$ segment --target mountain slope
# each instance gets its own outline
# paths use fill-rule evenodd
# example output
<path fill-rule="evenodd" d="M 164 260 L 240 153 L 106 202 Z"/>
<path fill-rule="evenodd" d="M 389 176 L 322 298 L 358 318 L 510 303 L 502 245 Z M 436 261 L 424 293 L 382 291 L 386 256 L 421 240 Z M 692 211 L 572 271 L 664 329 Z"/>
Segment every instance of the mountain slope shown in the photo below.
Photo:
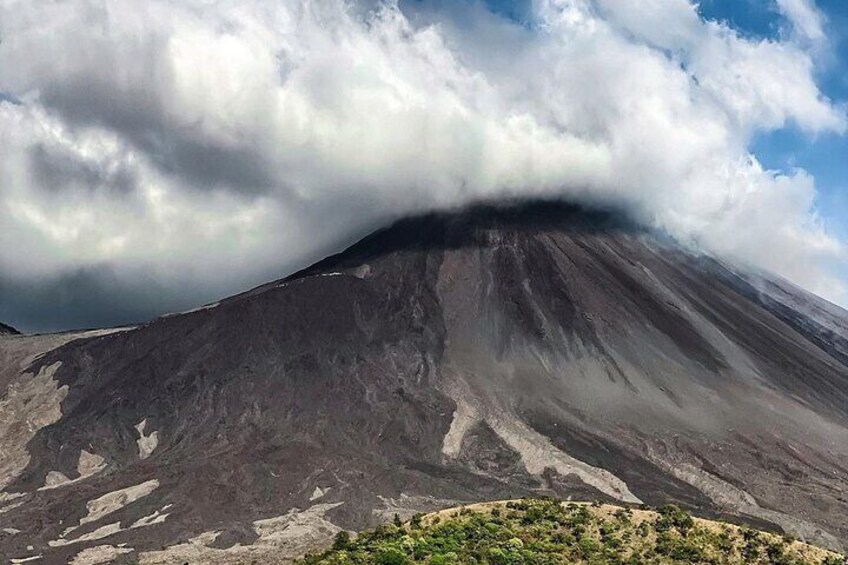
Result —
<path fill-rule="evenodd" d="M 470 501 L 544 494 L 652 504 L 678 503 L 707 515 L 734 517 L 837 549 L 848 536 L 848 331 L 848 315 L 782 282 L 735 270 L 606 216 L 550 203 L 508 208 L 481 208 L 405 220 L 295 275 L 184 315 L 167 316 L 135 329 L 75 339 L 58 347 L 44 345 L 40 357 L 10 353 L 5 339 L 6 400 L 26 389 L 32 400 L 0 425 L 4 450 L 26 438 L 25 455 L 0 476 L 0 527 L 21 532 L 0 535 L 0 551 L 13 558 L 42 554 L 44 562 L 63 562 L 88 546 L 123 544 L 152 563 L 180 559 L 181 543 L 201 535 L 193 548 L 220 560 L 282 544 L 292 555 L 342 529 L 360 529 L 396 512 L 404 515 Z M 3 433 L 25 425 L 31 434 Z M 177 544 L 171 553 L 144 553 Z"/>

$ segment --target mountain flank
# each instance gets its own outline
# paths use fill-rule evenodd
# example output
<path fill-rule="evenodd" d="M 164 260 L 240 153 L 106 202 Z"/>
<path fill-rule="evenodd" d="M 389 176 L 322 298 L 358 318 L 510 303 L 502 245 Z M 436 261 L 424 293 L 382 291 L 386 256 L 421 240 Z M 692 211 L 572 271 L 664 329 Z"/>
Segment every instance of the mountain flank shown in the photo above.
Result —
<path fill-rule="evenodd" d="M 191 312 L 162 317 L 139 327 L 48 336 L 8 336 L 0 342 L 0 557 L 58 564 L 103 551 L 115 559 L 146 563 L 229 562 L 296 557 L 328 540 L 339 530 L 361 530 L 391 519 L 479 501 L 545 496 L 660 507 L 672 503 L 703 516 L 737 521 L 836 550 L 845 550 L 848 524 L 848 314 L 784 281 L 696 254 L 663 237 L 602 213 L 545 202 L 509 207 L 485 206 L 406 219 L 301 272 Z"/>

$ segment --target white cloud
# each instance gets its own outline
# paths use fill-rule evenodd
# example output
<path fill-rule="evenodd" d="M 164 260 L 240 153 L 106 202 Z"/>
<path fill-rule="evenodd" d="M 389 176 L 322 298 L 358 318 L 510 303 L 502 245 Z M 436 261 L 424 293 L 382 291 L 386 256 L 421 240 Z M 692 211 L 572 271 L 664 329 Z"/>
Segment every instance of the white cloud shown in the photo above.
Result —
<path fill-rule="evenodd" d="M 801 170 L 784 174 L 763 170 L 747 149 L 754 133 L 795 124 L 809 133 L 846 131 L 846 116 L 818 92 L 814 63 L 800 40 L 747 40 L 722 24 L 703 21 L 687 0 L 539 0 L 533 4 L 534 26 L 521 26 L 499 18 L 472 4 L 463 12 L 382 3 L 373 11 L 338 0 L 204 0 L 94 1 L 2 0 L 0 11 L 0 90 L 21 99 L 21 105 L 0 101 L 0 270 L 19 279 L 51 277 L 79 267 L 108 264 L 120 272 L 148 269 L 164 283 L 205 285 L 211 273 L 230 272 L 232 291 L 276 265 L 301 263 L 347 234 L 404 213 L 506 194 L 553 195 L 628 206 L 638 217 L 713 250 L 770 268 L 833 299 L 846 300 L 845 289 L 830 272 L 845 251 L 815 216 L 813 180 Z M 805 37 L 814 38 L 799 4 L 785 0 L 780 6 Z"/>
<path fill-rule="evenodd" d="M 816 7 L 813 0 L 776 0 L 779 10 L 789 20 L 795 33 L 800 37 L 807 41 L 815 43 L 823 41 L 825 38 L 824 25 L 825 19 L 823 15 Z"/>

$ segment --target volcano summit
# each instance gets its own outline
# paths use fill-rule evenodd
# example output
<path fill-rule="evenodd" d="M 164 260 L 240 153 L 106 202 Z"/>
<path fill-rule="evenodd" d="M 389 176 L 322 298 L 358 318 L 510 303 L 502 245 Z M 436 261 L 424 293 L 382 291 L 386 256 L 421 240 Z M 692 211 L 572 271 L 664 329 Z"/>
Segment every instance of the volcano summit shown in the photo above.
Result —
<path fill-rule="evenodd" d="M 662 237 L 602 214 L 550 202 L 502 208 L 485 206 L 403 220 L 294 275 L 188 313 L 165 316 L 138 327 L 40 336 L 0 335 L 0 556 L 52 564 L 104 556 L 147 563 L 230 562 L 265 556 L 294 557 L 343 529 L 359 529 L 391 518 L 472 502 L 543 494 L 622 503 L 677 504 L 703 514 L 784 532 L 829 548 L 845 550 L 848 523 L 848 313 L 783 281 L 692 253 Z"/>

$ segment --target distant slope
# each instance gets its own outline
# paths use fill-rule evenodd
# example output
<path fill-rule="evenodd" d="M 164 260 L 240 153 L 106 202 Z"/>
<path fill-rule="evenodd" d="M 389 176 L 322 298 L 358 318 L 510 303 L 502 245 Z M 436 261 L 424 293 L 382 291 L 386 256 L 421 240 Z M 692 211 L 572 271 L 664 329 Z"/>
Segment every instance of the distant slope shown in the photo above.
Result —
<path fill-rule="evenodd" d="M 419 563 L 439 565 L 472 563 L 502 565 L 523 563 L 545 565 L 595 563 L 636 565 L 654 563 L 676 564 L 717 563 L 728 565 L 752 563 L 779 565 L 844 565 L 845 556 L 801 543 L 793 539 L 720 522 L 695 518 L 673 505 L 653 511 L 618 506 L 528 499 L 507 502 L 477 504 L 414 517 L 411 522 L 386 525 L 359 534 L 353 539 L 345 532 L 338 533 L 332 548 L 322 553 L 306 555 L 297 565 L 381 564 L 396 565 Z"/>
<path fill-rule="evenodd" d="M 357 531 L 390 518 L 477 501 L 540 495 L 660 505 L 673 502 L 705 516 L 734 519 L 843 551 L 848 536 L 848 314 L 798 289 L 687 251 L 664 238 L 602 214 L 549 203 L 504 208 L 483 207 L 406 219 L 303 271 L 192 312 L 160 318 L 137 328 L 63 336 L 32 336 L 0 340 L 0 560 L 42 556 L 40 563 L 67 563 L 80 552 L 104 544 L 141 563 L 247 562 L 263 552 L 292 557 L 343 528 Z"/>
<path fill-rule="evenodd" d="M 0 322 L 0 335 L 20 335 L 20 332 L 14 328 L 8 325 L 4 324 Z"/>

